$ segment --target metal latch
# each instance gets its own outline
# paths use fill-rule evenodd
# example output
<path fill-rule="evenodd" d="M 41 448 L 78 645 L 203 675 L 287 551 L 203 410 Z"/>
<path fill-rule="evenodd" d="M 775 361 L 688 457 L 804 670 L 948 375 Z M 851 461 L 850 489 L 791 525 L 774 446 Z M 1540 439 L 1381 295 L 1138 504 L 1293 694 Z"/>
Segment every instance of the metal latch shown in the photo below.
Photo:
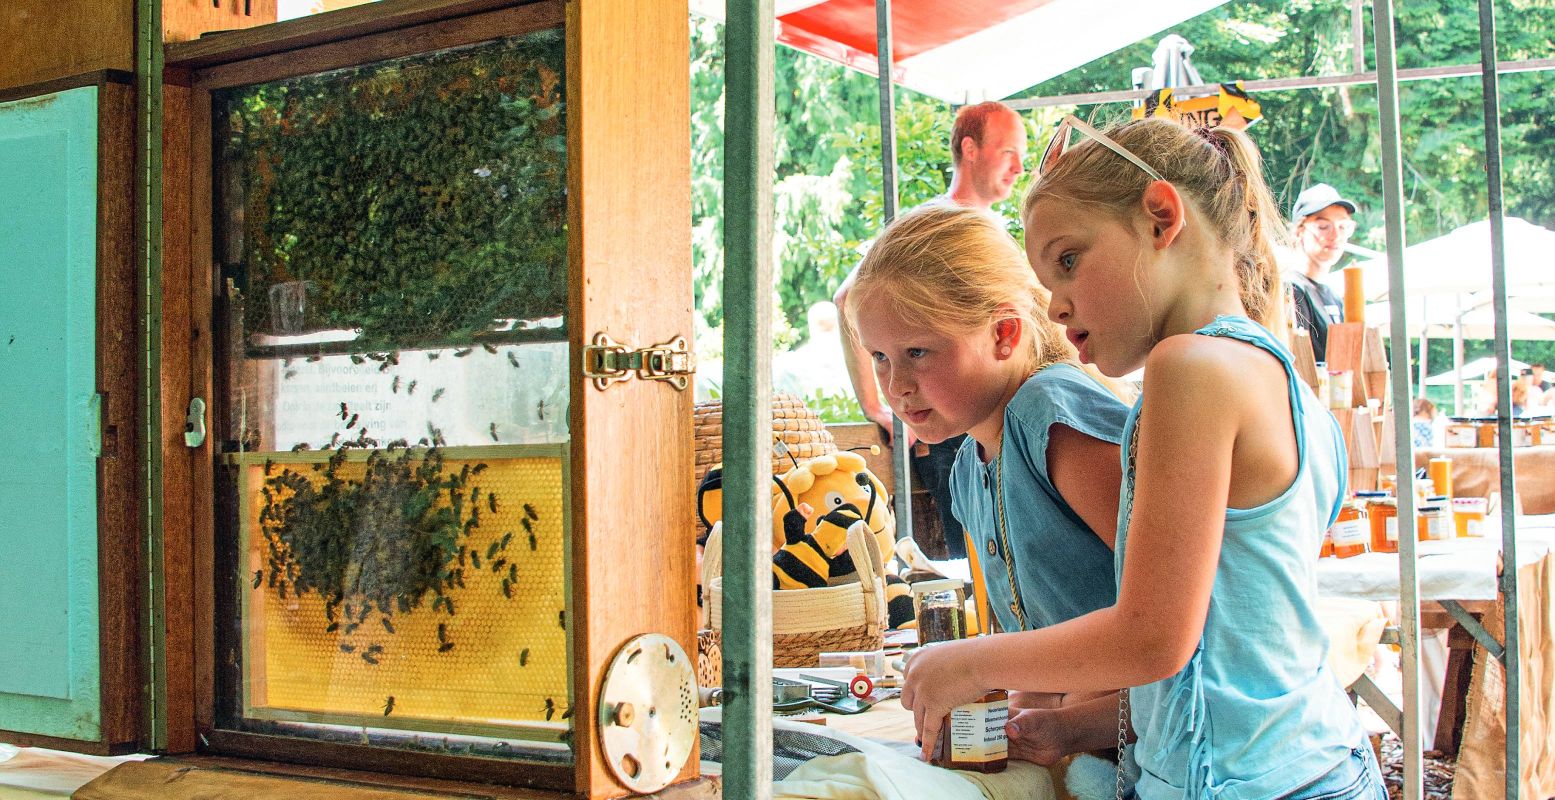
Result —
<path fill-rule="evenodd" d="M 195 397 L 190 400 L 184 428 L 184 440 L 187 447 L 197 448 L 204 444 L 206 437 L 206 423 L 205 419 L 206 405 L 204 400 L 199 397 Z"/>
<path fill-rule="evenodd" d="M 633 349 L 614 340 L 604 332 L 595 334 L 591 343 L 584 348 L 583 361 L 584 376 L 593 379 L 595 389 L 604 390 L 614 383 L 626 380 L 634 371 L 639 379 L 665 381 L 683 391 L 689 386 L 689 376 L 695 372 L 695 358 L 689 351 L 686 337 L 678 336 L 666 342 L 640 349 Z"/>

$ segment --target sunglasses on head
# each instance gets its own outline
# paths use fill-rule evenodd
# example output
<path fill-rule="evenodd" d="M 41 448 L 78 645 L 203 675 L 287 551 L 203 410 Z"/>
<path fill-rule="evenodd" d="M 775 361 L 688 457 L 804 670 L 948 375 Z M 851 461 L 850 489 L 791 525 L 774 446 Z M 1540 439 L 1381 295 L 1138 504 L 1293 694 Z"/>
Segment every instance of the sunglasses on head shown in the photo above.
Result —
<path fill-rule="evenodd" d="M 1165 180 L 1157 171 L 1140 158 L 1088 123 L 1071 114 L 1064 117 L 1045 149 L 1038 168 L 1038 175 L 1046 173 L 1069 148 L 1070 131 L 1075 131 L 1097 142 L 1137 166 L 1154 180 Z"/>

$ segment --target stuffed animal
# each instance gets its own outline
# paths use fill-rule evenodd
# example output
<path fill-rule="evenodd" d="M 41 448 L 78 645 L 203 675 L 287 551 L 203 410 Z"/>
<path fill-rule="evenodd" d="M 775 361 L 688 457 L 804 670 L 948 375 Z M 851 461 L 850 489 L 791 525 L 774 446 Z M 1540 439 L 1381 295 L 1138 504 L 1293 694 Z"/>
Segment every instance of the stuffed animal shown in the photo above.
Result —
<path fill-rule="evenodd" d="M 842 451 L 797 462 L 780 480 L 785 491 L 773 488 L 773 549 L 780 549 L 787 541 L 782 520 L 784 512 L 807 504 L 816 510 L 817 514 L 807 520 L 805 533 L 813 534 L 816 526 L 829 513 L 846 505 L 852 505 L 875 535 L 883 557 L 890 560 L 895 551 L 895 521 L 889 497 L 882 483 L 868 469 L 863 455 L 850 451 Z"/>
<path fill-rule="evenodd" d="M 862 513 L 848 503 L 823 515 L 809 534 L 804 531 L 808 508 L 807 504 L 795 509 L 801 513 L 786 512 L 785 516 L 797 519 L 799 524 L 785 526 L 786 543 L 772 556 L 773 589 L 819 588 L 846 581 L 856 575 L 856 568 L 847 549 L 847 530 L 862 519 Z"/>

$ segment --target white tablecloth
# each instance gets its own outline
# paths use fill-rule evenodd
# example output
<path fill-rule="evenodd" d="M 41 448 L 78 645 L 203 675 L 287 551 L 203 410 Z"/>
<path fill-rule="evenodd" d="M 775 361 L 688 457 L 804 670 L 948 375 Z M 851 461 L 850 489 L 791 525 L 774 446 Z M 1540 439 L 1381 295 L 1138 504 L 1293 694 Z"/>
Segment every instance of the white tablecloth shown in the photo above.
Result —
<path fill-rule="evenodd" d="M 1417 573 L 1421 600 L 1495 600 L 1497 595 L 1497 560 L 1501 545 L 1499 518 L 1487 518 L 1487 535 L 1483 538 L 1469 538 L 1418 543 Z M 1320 596 L 1386 601 L 1398 600 L 1399 594 L 1399 554 L 1367 553 L 1350 558 L 1325 558 L 1318 561 L 1318 591 Z M 1518 559 L 1522 566 L 1538 561 L 1555 545 L 1555 514 L 1518 518 Z"/>

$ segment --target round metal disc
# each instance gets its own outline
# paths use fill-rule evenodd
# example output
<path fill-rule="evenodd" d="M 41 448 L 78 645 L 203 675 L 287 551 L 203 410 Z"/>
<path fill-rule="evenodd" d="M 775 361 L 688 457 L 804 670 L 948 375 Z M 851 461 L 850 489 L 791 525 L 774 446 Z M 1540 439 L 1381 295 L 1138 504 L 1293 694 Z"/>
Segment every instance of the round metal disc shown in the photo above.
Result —
<path fill-rule="evenodd" d="M 627 788 L 640 793 L 652 793 L 669 785 L 685 766 L 698 736 L 698 705 L 693 662 L 675 640 L 662 634 L 644 634 L 629 641 L 618 651 L 607 670 L 600 695 L 598 722 L 603 753 L 610 770 Z"/>

